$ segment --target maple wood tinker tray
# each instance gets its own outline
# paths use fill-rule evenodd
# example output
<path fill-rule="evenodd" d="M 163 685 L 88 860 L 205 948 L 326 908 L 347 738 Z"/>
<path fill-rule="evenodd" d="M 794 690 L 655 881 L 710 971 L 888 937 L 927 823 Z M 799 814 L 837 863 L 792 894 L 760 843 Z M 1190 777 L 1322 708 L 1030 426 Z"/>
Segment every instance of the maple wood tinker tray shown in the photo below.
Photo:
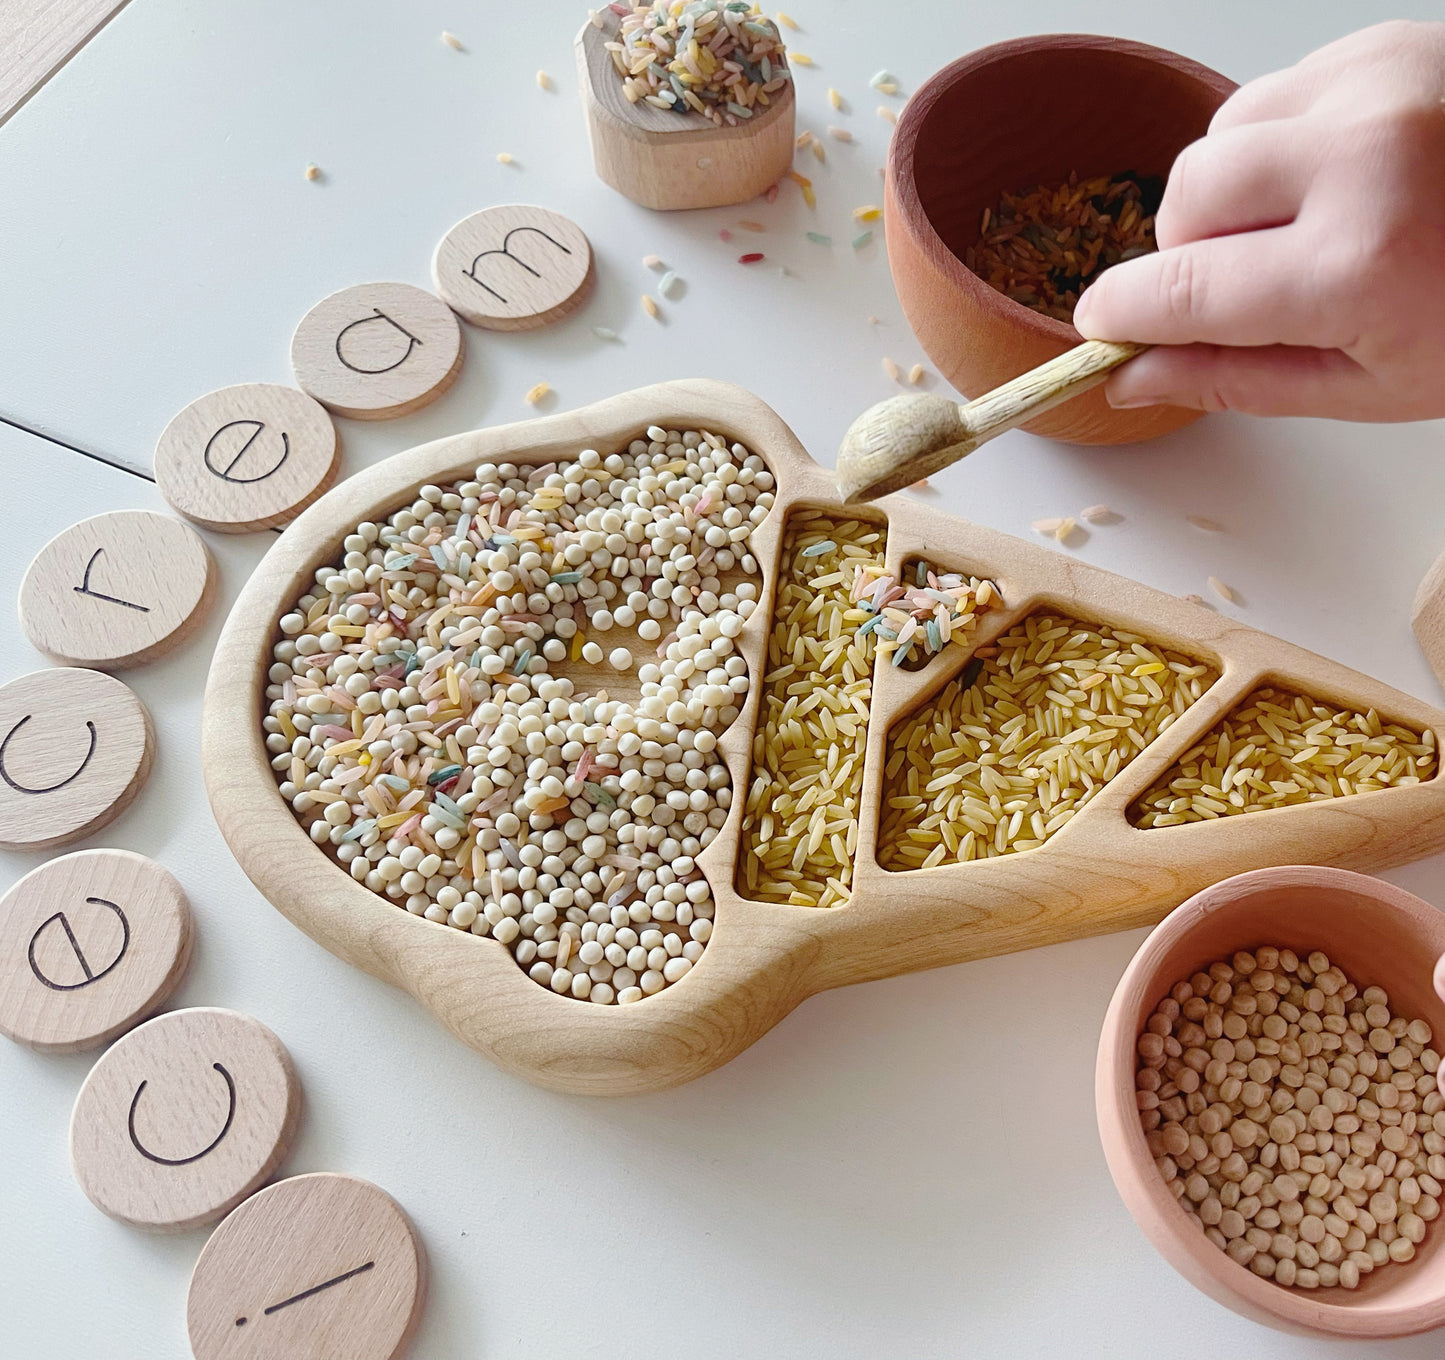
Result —
<path fill-rule="evenodd" d="M 755 1041 L 807 997 L 824 989 L 1154 922 L 1180 901 L 1228 874 L 1281 863 L 1317 863 L 1368 871 L 1417 858 L 1445 846 L 1445 783 L 1439 779 L 1157 829 L 1131 825 L 1128 809 L 1205 733 L 1263 683 L 1439 734 L 1445 714 L 1393 688 L 1186 601 L 896 495 L 860 512 L 842 511 L 830 472 L 814 463 L 782 420 L 758 398 L 731 385 L 697 379 L 650 386 L 568 413 L 449 437 L 395 456 L 348 479 L 305 510 L 277 541 L 245 587 L 219 641 L 206 694 L 203 745 L 209 795 L 219 826 L 245 872 L 276 908 L 337 956 L 410 992 L 455 1034 L 505 1068 L 551 1089 L 609 1095 L 667 1088 L 713 1070 Z M 727 434 L 764 459 L 776 477 L 776 504 L 751 541 L 762 575 L 760 605 L 735 641 L 753 682 L 739 718 L 718 741 L 735 791 L 746 791 L 785 522 L 795 508 L 810 507 L 885 524 L 887 569 L 896 576 L 915 560 L 996 581 L 1004 603 L 981 616 L 974 646 L 986 645 L 1037 610 L 1131 631 L 1211 665 L 1220 678 L 1042 846 L 992 858 L 905 872 L 886 871 L 877 861 L 878 816 L 889 735 L 969 663 L 969 651 L 954 645 L 914 672 L 879 659 L 875 671 L 852 897 L 841 907 L 826 909 L 748 901 L 735 887 L 745 796 L 735 796 L 722 834 L 697 857 L 715 899 L 715 928 L 700 961 L 682 980 L 632 1005 L 598 1005 L 556 994 L 531 980 L 501 943 L 413 915 L 358 883 L 308 837 L 279 793 L 261 729 L 266 673 L 279 622 L 357 522 L 393 513 L 423 484 L 467 479 L 480 462 L 534 464 L 569 459 L 585 448 L 617 452 L 651 425 Z M 615 698 L 638 685 L 634 673 L 601 681 Z"/>

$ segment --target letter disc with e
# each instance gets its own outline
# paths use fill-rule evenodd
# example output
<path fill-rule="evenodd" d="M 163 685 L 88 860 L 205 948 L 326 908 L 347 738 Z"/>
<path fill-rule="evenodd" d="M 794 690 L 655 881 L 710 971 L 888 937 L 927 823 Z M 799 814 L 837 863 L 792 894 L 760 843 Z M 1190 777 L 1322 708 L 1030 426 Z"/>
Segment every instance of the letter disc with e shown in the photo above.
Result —
<path fill-rule="evenodd" d="M 47 862 L 20 879 L 0 901 L 0 1033 L 43 1052 L 72 1053 L 98 1047 L 134 1026 L 164 1002 L 182 978 L 193 946 L 190 905 L 177 881 L 161 864 L 127 850 L 97 849 L 76 852 Z"/>
<path fill-rule="evenodd" d="M 194 400 L 171 420 L 158 441 L 153 464 L 157 483 L 170 506 L 194 522 L 221 532 L 242 533 L 284 525 L 321 495 L 335 477 L 340 453 L 336 430 L 323 407 L 300 391 L 279 384 L 251 383 L 219 389 Z"/>

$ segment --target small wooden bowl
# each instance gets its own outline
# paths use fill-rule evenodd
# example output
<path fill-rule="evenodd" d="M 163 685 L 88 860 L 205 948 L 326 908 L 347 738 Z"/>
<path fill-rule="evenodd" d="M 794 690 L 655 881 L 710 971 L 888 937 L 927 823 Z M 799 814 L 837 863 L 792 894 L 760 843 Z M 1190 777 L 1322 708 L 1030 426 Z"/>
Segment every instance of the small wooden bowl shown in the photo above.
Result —
<path fill-rule="evenodd" d="M 1081 342 L 1076 329 L 1003 296 L 963 265 L 964 250 L 977 242 L 984 208 L 995 207 L 1003 193 L 1065 182 L 1073 171 L 1082 179 L 1130 171 L 1165 177 L 1179 151 L 1205 133 L 1213 113 L 1237 86 L 1222 75 L 1172 52 L 1135 42 L 1084 35 L 1042 35 L 1004 42 L 964 56 L 937 73 L 908 101 L 892 140 L 888 165 L 885 226 L 891 273 L 910 326 L 940 371 L 960 392 L 974 398 Z M 1131 443 L 1167 432 L 1197 419 L 1200 413 L 1168 406 L 1114 411 L 1097 388 L 1024 425 L 1030 432 L 1075 444 Z"/>
<path fill-rule="evenodd" d="M 1445 949 L 1445 914 L 1401 888 L 1367 876 L 1336 868 L 1285 866 L 1240 874 L 1204 889 L 1178 907 L 1149 936 L 1120 980 L 1103 1023 L 1096 1070 L 1096 1102 L 1101 1141 L 1117 1188 L 1143 1232 L 1177 1270 L 1210 1297 L 1248 1318 L 1284 1330 L 1308 1335 L 1375 1339 L 1416 1334 L 1445 1324 L 1445 1219 L 1432 1223 L 1414 1259 L 1364 1276 L 1356 1290 L 1284 1288 L 1243 1268 L 1203 1237 L 1168 1191 L 1147 1148 L 1135 1104 L 1135 1045 L 1151 1012 L 1177 981 L 1236 951 L 1271 944 L 1305 953 L 1320 949 L 1359 986 L 1379 985 L 1387 991 L 1393 1013 L 1426 1020 L 1437 1036 L 1445 1037 L 1445 1005 L 1432 987 L 1432 969 Z"/>
<path fill-rule="evenodd" d="M 606 183 L 640 206 L 662 210 L 715 207 L 743 203 L 763 193 L 789 169 L 793 156 L 795 95 L 791 81 L 775 94 L 767 110 L 736 126 L 719 128 L 699 114 L 684 116 L 641 103 L 631 105 L 622 94 L 622 82 L 604 45 L 618 34 L 621 19 L 605 7 L 600 13 L 602 27 L 585 22 L 575 42 L 581 92 L 596 173 Z"/>

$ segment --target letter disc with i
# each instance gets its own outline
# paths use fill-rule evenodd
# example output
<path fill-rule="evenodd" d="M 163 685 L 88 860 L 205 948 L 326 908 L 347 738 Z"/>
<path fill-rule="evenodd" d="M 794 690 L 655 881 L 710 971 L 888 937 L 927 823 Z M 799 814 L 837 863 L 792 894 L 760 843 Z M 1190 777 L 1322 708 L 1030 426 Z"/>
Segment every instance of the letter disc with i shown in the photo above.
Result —
<path fill-rule="evenodd" d="M 150 773 L 154 741 L 150 717 L 138 698 L 123 682 L 98 671 L 76 667 L 34 671 L 0 687 L 0 849 L 41 850 L 74 841 L 106 825 L 131 802 Z"/>
<path fill-rule="evenodd" d="M 425 1252 L 402 1207 L 379 1187 L 358 1178 L 326 1172 L 287 1178 L 265 1188 L 240 1205 L 217 1228 L 201 1252 L 191 1278 L 187 1307 L 188 1334 L 195 1360 L 395 1360 L 407 1349 L 420 1319 L 425 1292 Z"/>
<path fill-rule="evenodd" d="M 197 534 L 175 517 L 146 510 L 121 510 L 94 516 L 69 527 L 43 547 L 32 562 L 20 587 L 19 605 L 20 621 L 33 645 L 62 664 L 117 670 L 146 662 L 176 647 L 199 626 L 215 595 L 217 573 L 213 556 Z"/>
<path fill-rule="evenodd" d="M 587 298 L 595 280 L 593 254 L 587 237 L 573 221 L 548 209 L 531 205 L 504 205 L 481 210 L 457 223 L 440 242 L 433 257 L 433 278 L 440 296 L 464 319 L 480 327 L 495 330 L 521 330 L 542 327 L 573 313 Z"/>
<path fill-rule="evenodd" d="M 157 484 L 171 507 L 192 521 L 221 532 L 242 533 L 284 525 L 320 496 L 336 477 L 339 446 L 335 428 L 323 407 L 300 391 L 278 384 L 250 383 L 219 389 L 194 400 L 171 420 L 160 437 L 153 462 Z"/>
<path fill-rule="evenodd" d="M 74 1053 L 101 1046 L 137 1024 L 164 1002 L 181 980 L 192 951 L 192 921 L 188 902 L 177 880 L 157 862 L 123 849 L 84 850 L 50 860 L 20 879 L 0 901 L 0 1033 L 43 1052 Z"/>
<path fill-rule="evenodd" d="M 365 420 L 394 418 L 421 408 L 448 389 L 460 371 L 463 354 L 462 330 L 452 310 L 436 296 L 412 285 L 390 282 L 360 284 L 334 293 L 315 305 L 299 323 L 291 343 L 291 363 L 299 387 L 337 414 Z"/>
<path fill-rule="evenodd" d="M 159 1231 L 181 1231 L 216 1221 L 266 1182 L 284 1159 L 300 1119 L 300 1089 L 289 1054 L 277 1037 L 259 1021 L 237 1012 L 213 1008 L 193 1008 L 162 1014 L 126 1034 L 101 1056 L 84 1082 L 71 1115 L 70 1140 L 72 1167 L 83 1192 L 103 1213 L 134 1226 Z"/>

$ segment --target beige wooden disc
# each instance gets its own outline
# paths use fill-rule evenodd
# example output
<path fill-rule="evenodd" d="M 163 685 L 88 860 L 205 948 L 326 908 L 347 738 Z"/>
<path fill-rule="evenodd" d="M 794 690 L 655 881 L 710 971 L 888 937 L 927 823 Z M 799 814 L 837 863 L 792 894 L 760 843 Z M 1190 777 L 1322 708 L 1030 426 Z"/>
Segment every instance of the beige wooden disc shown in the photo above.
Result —
<path fill-rule="evenodd" d="M 162 1014 L 132 1030 L 102 1055 L 82 1086 L 71 1119 L 70 1146 L 73 1172 L 88 1198 L 108 1215 L 138 1227 L 177 1232 L 217 1220 L 266 1181 L 286 1155 L 300 1116 L 300 1090 L 289 1055 L 277 1037 L 256 1019 L 227 1009 L 195 1008 Z"/>
<path fill-rule="evenodd" d="M 480 327 L 497 330 L 520 330 L 541 327 L 569 315 L 588 297 L 596 276 L 589 239 L 573 221 L 557 213 L 534 205 L 503 205 L 482 210 L 458 222 L 437 245 L 432 266 L 437 292 L 460 316 Z"/>
<path fill-rule="evenodd" d="M 0 901 L 0 1034 L 46 1052 L 77 1052 L 100 1046 L 138 1023 L 169 996 L 183 975 L 192 951 L 192 918 L 187 900 L 177 880 L 157 862 L 123 849 L 84 850 L 54 859 L 25 875 Z"/>
<path fill-rule="evenodd" d="M 217 1228 L 202 1251 L 191 1277 L 187 1309 L 189 1339 L 196 1360 L 393 1360 L 404 1352 L 420 1318 L 425 1289 L 425 1256 L 420 1242 L 401 1207 L 379 1187 L 362 1180 L 328 1172 L 281 1180 L 244 1202 Z"/>
<path fill-rule="evenodd" d="M 283 525 L 316 499 L 334 480 L 340 455 L 336 430 L 324 408 L 301 392 L 280 384 L 250 383 L 219 389 L 194 400 L 171 420 L 158 441 L 154 462 L 156 481 L 169 504 L 186 517 L 216 531 L 242 533 Z"/>
<path fill-rule="evenodd" d="M 107 824 L 129 804 L 144 783 L 151 767 L 154 739 L 150 716 L 134 693 L 122 682 L 98 671 L 75 667 L 35 671 L 0 687 L 0 848 L 39 850 L 71 842 Z"/>
<path fill-rule="evenodd" d="M 358 285 L 336 292 L 315 305 L 301 320 L 291 342 L 291 360 L 298 386 L 335 412 L 359 419 L 388 419 L 421 408 L 448 389 L 460 370 L 463 354 L 462 331 L 450 307 L 426 290 L 402 283 L 378 282 Z"/>
<path fill-rule="evenodd" d="M 198 535 L 175 517 L 144 510 L 122 510 L 95 516 L 72 525 L 42 548 L 30 565 L 20 588 L 19 613 L 26 634 L 37 648 L 57 660 L 72 665 L 117 669 L 146 662 L 174 648 L 198 627 L 214 598 L 217 576 L 214 559 Z"/>

